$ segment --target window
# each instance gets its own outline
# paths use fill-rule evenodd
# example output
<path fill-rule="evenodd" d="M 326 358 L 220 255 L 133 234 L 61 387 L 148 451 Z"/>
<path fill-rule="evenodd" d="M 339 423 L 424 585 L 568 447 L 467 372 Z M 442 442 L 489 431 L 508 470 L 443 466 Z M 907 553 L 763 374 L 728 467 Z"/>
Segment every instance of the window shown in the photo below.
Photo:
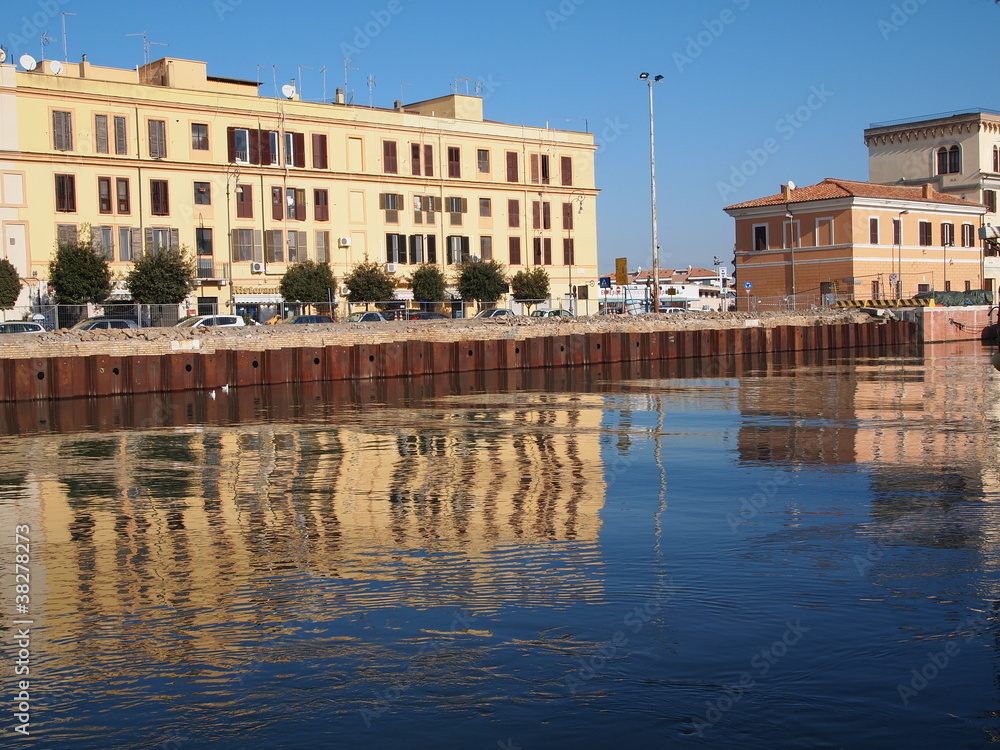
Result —
<path fill-rule="evenodd" d="M 433 160 L 433 145 L 429 144 L 424 144 L 424 176 L 432 177 L 434 175 Z"/>
<path fill-rule="evenodd" d="M 530 182 L 534 184 L 538 184 L 540 180 L 539 154 L 532 154 L 529 156 L 530 172 Z"/>
<path fill-rule="evenodd" d="M 193 150 L 209 150 L 208 124 L 195 123 L 191 125 L 192 147 Z"/>
<path fill-rule="evenodd" d="M 200 227 L 196 227 L 196 253 L 200 256 L 213 256 L 213 230 L 210 228 Z"/>
<path fill-rule="evenodd" d="M 508 240 L 509 265 L 521 265 L 521 241 L 520 237 L 509 237 Z"/>
<path fill-rule="evenodd" d="M 115 151 L 116 155 L 128 155 L 127 128 L 126 118 L 123 116 L 114 116 L 115 143 Z"/>
<path fill-rule="evenodd" d="M 383 172 L 390 174 L 398 174 L 397 151 L 397 145 L 395 141 L 383 141 Z"/>
<path fill-rule="evenodd" d="M 114 261 L 114 229 L 110 226 L 100 226 L 91 228 L 91 235 L 92 241 L 95 247 L 103 251 L 105 258 L 110 261 Z"/>
<path fill-rule="evenodd" d="M 386 236 L 386 263 L 406 264 L 406 236 L 401 234 L 389 233 Z"/>
<path fill-rule="evenodd" d="M 266 230 L 263 235 L 264 239 L 264 256 L 265 262 L 271 263 L 280 262 L 284 262 L 284 232 L 281 230 Z"/>
<path fill-rule="evenodd" d="M 398 223 L 399 219 L 399 208 L 402 203 L 403 196 L 396 194 L 384 193 L 379 196 L 380 203 L 379 208 L 385 210 L 385 221 L 388 223 Z"/>
<path fill-rule="evenodd" d="M 954 225 L 953 223 L 942 223 L 941 228 L 941 244 L 944 246 L 953 246 L 955 238 Z"/>
<path fill-rule="evenodd" d="M 194 182 L 194 203 L 197 205 L 211 205 L 211 187 L 209 182 Z"/>
<path fill-rule="evenodd" d="M 962 247 L 974 247 L 975 241 L 975 230 L 973 225 L 968 223 L 963 223 L 962 228 Z"/>
<path fill-rule="evenodd" d="M 148 120 L 148 126 L 149 154 L 150 158 L 159 159 L 167 158 L 166 126 L 165 120 Z"/>
<path fill-rule="evenodd" d="M 490 152 L 486 149 L 477 149 L 477 171 L 481 174 L 488 174 L 490 171 Z"/>
<path fill-rule="evenodd" d="M 550 202 L 532 201 L 532 225 L 533 229 L 550 229 L 551 225 Z"/>
<path fill-rule="evenodd" d="M 493 259 L 493 238 L 490 236 L 482 236 L 480 239 L 480 257 L 482 261 L 488 261 Z"/>
<path fill-rule="evenodd" d="M 508 182 L 519 182 L 519 171 L 518 156 L 517 152 L 506 152 L 506 178 Z"/>
<path fill-rule="evenodd" d="M 449 236 L 446 238 L 447 244 L 447 264 L 457 264 L 469 261 L 469 238 L 465 236 Z"/>
<path fill-rule="evenodd" d="M 533 237 L 534 261 L 534 265 L 552 265 L 552 251 L 551 238 L 545 238 Z"/>
<path fill-rule="evenodd" d="M 561 184 L 564 186 L 569 186 L 573 185 L 573 158 L 568 156 L 563 156 L 561 159 Z"/>
<path fill-rule="evenodd" d="M 768 249 L 768 240 L 767 225 L 755 225 L 753 228 L 753 251 L 764 251 Z"/>
<path fill-rule="evenodd" d="M 95 117 L 95 153 L 109 154 L 109 142 L 108 119 L 107 115 L 97 114 Z"/>
<path fill-rule="evenodd" d="M 56 174 L 55 179 L 56 201 L 56 211 L 61 212 L 76 212 L 75 175 Z"/>
<path fill-rule="evenodd" d="M 280 149 L 279 146 L 279 135 L 277 131 L 265 131 L 267 132 L 256 131 L 255 137 L 252 143 L 260 143 L 260 147 L 261 153 L 257 160 L 252 162 L 268 165 L 278 165 Z"/>
<path fill-rule="evenodd" d="M 992 190 L 983 190 L 983 202 L 987 207 L 989 213 L 997 213 L 997 208 L 996 191 Z"/>
<path fill-rule="evenodd" d="M 870 244 L 876 245 L 879 244 L 879 222 L 878 218 L 869 218 L 869 238 Z"/>
<path fill-rule="evenodd" d="M 329 221 L 329 205 L 328 190 L 324 189 L 314 189 L 314 217 L 315 221 Z"/>
<path fill-rule="evenodd" d="M 433 196 L 421 195 L 416 195 L 413 200 L 414 204 L 414 223 L 419 224 L 425 223 L 431 225 L 435 225 L 435 212 L 440 211 L 440 199 Z"/>
<path fill-rule="evenodd" d="M 304 141 L 304 133 L 286 132 L 284 137 L 285 155 L 284 165 L 297 167 L 301 168 L 305 166 Z M 276 154 L 272 154 L 272 163 L 276 163 Z"/>
<path fill-rule="evenodd" d="M 447 151 L 448 161 L 448 177 L 453 178 L 461 178 L 460 157 L 460 149 L 457 147 L 448 147 Z"/>
<path fill-rule="evenodd" d="M 288 218 L 300 221 L 306 221 L 305 189 L 286 188 L 286 201 L 288 209 Z"/>
<path fill-rule="evenodd" d="M 1000 146 L 995 145 L 993 148 L 993 173 L 1000 173 Z"/>
<path fill-rule="evenodd" d="M 574 227 L 573 203 L 562 203 L 562 228 L 565 230 L 572 230 Z"/>
<path fill-rule="evenodd" d="M 146 247 L 151 247 L 158 250 L 163 249 L 177 248 L 179 246 L 178 237 L 178 230 L 170 227 L 152 227 L 146 229 Z"/>
<path fill-rule="evenodd" d="M 109 214 L 113 213 L 113 208 L 111 192 L 111 178 L 107 177 L 98 177 L 98 184 L 99 212 L 102 214 Z"/>
<path fill-rule="evenodd" d="M 515 199 L 508 199 L 508 206 L 507 210 L 508 214 L 508 228 L 520 228 L 519 200 Z"/>
<path fill-rule="evenodd" d="M 119 261 L 125 262 L 129 262 L 133 260 L 132 244 L 133 242 L 133 233 L 131 227 L 118 227 L 118 245 Z"/>
<path fill-rule="evenodd" d="M 73 151 L 72 113 L 68 111 L 53 111 L 52 115 L 53 127 L 53 144 L 54 150 L 61 151 Z"/>
<path fill-rule="evenodd" d="M 550 184 L 550 157 L 546 154 L 541 154 L 541 180 L 542 184 Z"/>
<path fill-rule="evenodd" d="M 233 255 L 232 260 L 237 262 L 254 261 L 258 259 L 254 256 L 259 255 L 260 240 L 255 241 L 255 230 L 247 229 L 233 229 L 232 250 Z"/>
<path fill-rule="evenodd" d="M 150 205 L 151 214 L 155 216 L 164 216 L 169 214 L 168 183 L 164 180 L 150 180 Z"/>
<path fill-rule="evenodd" d="M 308 260 L 307 245 L 307 232 L 291 230 L 287 232 L 287 257 L 289 263 L 300 263 Z"/>
<path fill-rule="evenodd" d="M 432 264 L 437 264 L 436 249 L 436 235 L 427 235 L 425 239 L 425 246 L 427 259 L 426 262 Z"/>
<path fill-rule="evenodd" d="M 961 172 L 961 155 L 959 147 L 956 144 L 951 146 L 939 148 L 937 152 L 937 171 L 939 175 L 952 174 L 956 174 Z"/>
<path fill-rule="evenodd" d="M 575 265 L 575 250 L 573 238 L 563 238 L 563 265 L 570 266 Z"/>
<path fill-rule="evenodd" d="M 236 195 L 236 218 L 253 219 L 253 208 L 252 185 L 248 185 L 237 184 L 235 191 Z"/>
<path fill-rule="evenodd" d="M 480 217 L 491 217 L 492 215 L 491 198 L 479 198 L 479 213 Z"/>
<path fill-rule="evenodd" d="M 272 187 L 272 219 L 276 221 L 282 221 L 284 218 L 284 211 L 283 192 L 281 187 Z"/>
<path fill-rule="evenodd" d="M 117 177 L 115 180 L 115 192 L 118 197 L 118 213 L 123 214 L 131 213 L 131 200 L 129 196 L 128 177 Z"/>
<path fill-rule="evenodd" d="M 328 263 L 331 259 L 329 253 L 330 231 L 318 231 L 315 233 L 316 261 L 320 263 Z"/>
<path fill-rule="evenodd" d="M 462 215 L 467 212 L 467 199 L 458 197 L 446 197 L 447 209 L 450 215 L 450 224 L 454 226 L 460 226 L 464 223 Z"/>
<path fill-rule="evenodd" d="M 76 224 L 58 224 L 56 228 L 57 230 L 57 242 L 60 247 L 69 244 L 76 244 L 78 236 Z"/>
<path fill-rule="evenodd" d="M 893 245 L 902 245 L 902 223 L 900 218 L 893 218 Z"/>
<path fill-rule="evenodd" d="M 409 238 L 409 263 L 413 265 L 424 263 L 424 235 L 411 235 Z"/>
<path fill-rule="evenodd" d="M 411 174 L 417 176 L 421 175 L 421 145 L 416 143 L 411 144 Z"/>
<path fill-rule="evenodd" d="M 314 133 L 311 137 L 312 144 L 312 165 L 314 169 L 328 169 L 328 142 L 327 135 Z"/>
<path fill-rule="evenodd" d="M 249 130 L 244 128 L 229 128 L 231 145 L 230 150 L 230 161 L 240 164 L 250 164 L 250 145 Z"/>
<path fill-rule="evenodd" d="M 832 218 L 824 218 L 816 220 L 816 246 L 830 246 L 834 244 L 834 227 Z"/>
<path fill-rule="evenodd" d="M 967 279 L 964 283 L 964 291 L 968 292 L 971 291 L 971 281 Z"/>
<path fill-rule="evenodd" d="M 932 243 L 932 226 L 930 222 L 926 221 L 919 221 L 919 245 L 924 246 L 930 246 Z"/>

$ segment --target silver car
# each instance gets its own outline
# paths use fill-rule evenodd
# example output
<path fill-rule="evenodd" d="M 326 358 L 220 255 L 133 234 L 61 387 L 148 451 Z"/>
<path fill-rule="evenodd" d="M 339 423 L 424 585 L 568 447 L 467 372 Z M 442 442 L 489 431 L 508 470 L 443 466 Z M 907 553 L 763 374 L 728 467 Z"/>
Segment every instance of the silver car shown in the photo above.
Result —
<path fill-rule="evenodd" d="M 0 322 L 0 334 L 25 333 L 42 333 L 46 331 L 45 327 L 41 324 L 36 322 L 22 321 L 12 321 L 8 322 Z"/>

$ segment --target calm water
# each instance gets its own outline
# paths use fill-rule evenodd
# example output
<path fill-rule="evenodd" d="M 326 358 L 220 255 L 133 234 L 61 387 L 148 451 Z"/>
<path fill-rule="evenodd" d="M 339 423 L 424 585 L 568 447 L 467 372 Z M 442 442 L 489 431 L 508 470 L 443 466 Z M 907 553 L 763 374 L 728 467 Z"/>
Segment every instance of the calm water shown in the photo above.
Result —
<path fill-rule="evenodd" d="M 1000 662 L 998 658 L 1000 377 L 980 346 L 893 351 L 854 359 L 812 355 L 770 364 L 747 360 L 577 370 L 529 377 L 507 373 L 362 386 L 330 385 L 48 405 L 21 404 L 0 409 L 0 556 L 9 570 L 17 523 L 31 527 L 31 741 L 13 734 L 13 653 L 5 631 L 3 746 L 123 748 L 371 747 L 376 748 L 750 748 L 981 747 L 1000 740 Z M 5 629 L 16 618 L 12 575 L 0 591 Z"/>

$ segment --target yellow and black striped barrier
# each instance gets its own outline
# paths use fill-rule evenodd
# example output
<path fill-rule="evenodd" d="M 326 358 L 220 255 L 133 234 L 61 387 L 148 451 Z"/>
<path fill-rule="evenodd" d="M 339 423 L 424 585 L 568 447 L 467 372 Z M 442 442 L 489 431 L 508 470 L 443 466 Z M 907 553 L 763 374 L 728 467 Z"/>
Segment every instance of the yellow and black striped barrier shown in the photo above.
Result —
<path fill-rule="evenodd" d="M 923 307 L 934 306 L 933 300 L 923 299 L 887 299 L 885 300 L 844 300 L 837 302 L 834 306 L 838 308 L 879 308 L 902 307 Z"/>

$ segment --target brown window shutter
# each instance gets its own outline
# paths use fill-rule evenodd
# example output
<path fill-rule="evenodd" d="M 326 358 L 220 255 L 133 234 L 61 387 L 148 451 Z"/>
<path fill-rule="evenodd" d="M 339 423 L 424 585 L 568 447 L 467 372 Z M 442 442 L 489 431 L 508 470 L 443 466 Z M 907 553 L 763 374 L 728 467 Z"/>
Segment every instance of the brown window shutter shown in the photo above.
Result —
<path fill-rule="evenodd" d="M 533 184 L 539 184 L 539 154 L 530 154 L 530 182 Z"/>
<path fill-rule="evenodd" d="M 421 156 L 421 144 L 411 144 L 411 174 L 417 176 L 421 175 L 421 166 L 420 162 Z"/>
<path fill-rule="evenodd" d="M 448 176 L 451 178 L 461 178 L 460 155 L 460 149 L 457 147 L 448 147 Z"/>
<path fill-rule="evenodd" d="M 391 174 L 395 174 L 398 172 L 396 141 L 383 141 L 383 172 Z"/>
<path fill-rule="evenodd" d="M 179 249 L 180 245 L 179 240 L 179 229 L 175 228 L 170 228 L 170 249 L 174 250 Z"/>
<path fill-rule="evenodd" d="M 303 133 L 293 133 L 293 143 L 294 155 L 293 153 L 294 162 L 293 166 L 300 168 L 305 168 L 305 138 Z"/>
<path fill-rule="evenodd" d="M 520 226 L 519 217 L 519 201 L 516 199 L 508 199 L 508 226 L 511 228 L 517 228 Z"/>
<path fill-rule="evenodd" d="M 430 177 L 434 176 L 433 155 L 433 145 L 427 143 L 424 147 L 424 175 Z"/>
<path fill-rule="evenodd" d="M 460 213 L 468 213 L 468 204 L 466 198 L 460 198 Z"/>
<path fill-rule="evenodd" d="M 548 202 L 542 202 L 543 216 L 543 229 L 551 229 L 551 204 Z"/>
<path fill-rule="evenodd" d="M 510 237 L 508 241 L 509 249 L 509 265 L 521 265 L 521 239 L 518 237 Z"/>
<path fill-rule="evenodd" d="M 281 221 L 284 217 L 283 205 L 284 201 L 283 195 L 283 191 L 281 187 L 272 187 L 272 219 L 276 221 Z"/>
<path fill-rule="evenodd" d="M 312 142 L 312 158 L 313 168 L 318 169 L 325 169 L 328 167 L 327 136 L 324 134 L 318 134 L 314 133 L 311 138 Z"/>
<path fill-rule="evenodd" d="M 95 116 L 95 146 L 97 153 L 105 154 L 109 153 L 108 122 L 107 115 L 99 114 Z"/>
<path fill-rule="evenodd" d="M 306 210 L 305 189 L 295 189 L 296 213 L 296 219 L 300 221 L 306 221 Z"/>
<path fill-rule="evenodd" d="M 543 238 L 544 258 L 544 265 L 552 265 L 552 242 L 551 238 Z"/>
<path fill-rule="evenodd" d="M 506 178 L 508 182 L 518 182 L 518 154 L 515 152 L 506 152 Z"/>
<path fill-rule="evenodd" d="M 249 150 L 248 159 L 249 163 L 254 164 L 270 163 L 270 150 L 269 141 L 266 131 L 256 130 L 250 129 L 248 133 Z M 262 154 L 265 150 L 268 155 L 265 162 L 262 159 Z"/>
<path fill-rule="evenodd" d="M 565 230 L 573 230 L 573 220 L 572 203 L 562 203 L 562 228 Z"/>
<path fill-rule="evenodd" d="M 125 116 L 115 116 L 114 120 L 115 130 L 115 149 L 117 155 L 128 155 L 127 130 L 127 122 Z"/>
<path fill-rule="evenodd" d="M 542 265 L 542 253 L 541 238 L 536 236 L 533 240 L 533 265 Z"/>
<path fill-rule="evenodd" d="M 232 165 L 236 160 L 235 127 L 227 127 L 227 147 L 228 163 Z"/>
<path fill-rule="evenodd" d="M 147 249 L 152 247 L 153 243 L 153 232 L 152 228 L 147 227 L 144 231 L 144 242 L 142 250 L 144 251 Z"/>
<path fill-rule="evenodd" d="M 541 229 L 541 201 L 532 201 L 532 229 Z"/>
<path fill-rule="evenodd" d="M 564 156 L 561 159 L 561 184 L 564 186 L 569 186 L 573 185 L 573 162 L 572 157 Z"/>
<path fill-rule="evenodd" d="M 262 230 L 254 230 L 253 237 L 253 258 L 255 262 L 262 262 Z"/>
<path fill-rule="evenodd" d="M 379 210 L 384 210 L 386 206 L 385 207 L 386 199 L 386 194 L 380 192 L 379 197 Z"/>

